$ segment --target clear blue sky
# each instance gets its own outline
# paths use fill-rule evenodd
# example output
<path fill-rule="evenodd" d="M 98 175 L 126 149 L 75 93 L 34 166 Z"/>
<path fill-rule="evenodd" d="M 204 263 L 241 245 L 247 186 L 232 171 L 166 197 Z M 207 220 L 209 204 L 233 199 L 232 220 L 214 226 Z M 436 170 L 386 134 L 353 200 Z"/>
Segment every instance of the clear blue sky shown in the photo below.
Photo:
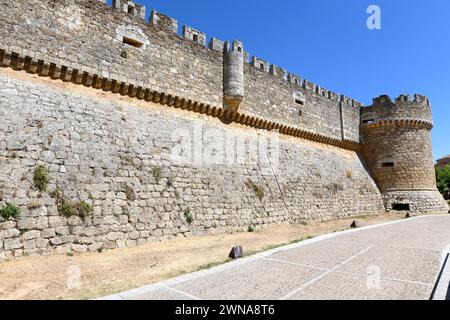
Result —
<path fill-rule="evenodd" d="M 153 8 L 179 20 L 180 31 L 183 23 L 205 32 L 208 38 L 214 36 L 222 40 L 238 39 L 244 42 L 245 50 L 254 55 L 269 61 L 337 93 L 345 94 L 369 105 L 372 98 L 381 94 L 387 94 L 394 98 L 403 93 L 421 93 L 429 97 L 433 105 L 435 127 L 432 133 L 434 156 L 436 158 L 450 153 L 450 45 L 450 0 L 444 0 L 314 0 L 262 0 L 231 0 L 223 1 L 201 0 L 190 1 L 174 0 L 140 0 L 136 2 L 147 5 L 147 17 Z M 382 10 L 382 30 L 370 30 L 366 27 L 367 7 L 372 4 L 378 5 Z"/>

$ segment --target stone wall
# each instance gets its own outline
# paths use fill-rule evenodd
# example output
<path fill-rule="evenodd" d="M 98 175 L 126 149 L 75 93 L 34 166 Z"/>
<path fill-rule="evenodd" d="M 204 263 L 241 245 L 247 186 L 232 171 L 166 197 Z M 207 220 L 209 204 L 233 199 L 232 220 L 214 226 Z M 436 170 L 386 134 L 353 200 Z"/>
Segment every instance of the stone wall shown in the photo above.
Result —
<path fill-rule="evenodd" d="M 384 211 L 381 195 L 355 152 L 295 138 L 282 136 L 267 140 L 269 153 L 279 149 L 279 160 L 271 157 L 272 161 L 254 160 L 255 153 L 251 146 L 273 135 L 268 132 L 235 125 L 226 125 L 216 119 L 151 103 L 7 69 L 0 69 L 0 184 L 2 197 L 0 207 L 10 202 L 22 208 L 19 219 L 0 220 L 0 256 L 94 250 L 136 245 L 174 237 L 242 231 L 253 225 L 256 229 L 275 223 L 296 223 L 306 220 L 321 220 L 378 213 Z M 93 206 L 93 214 L 84 220 L 76 216 L 68 218 L 61 215 L 51 194 L 57 188 L 72 203 L 83 201 Z M 209 148 L 210 143 L 219 141 L 229 145 L 245 140 L 244 161 L 220 161 L 204 162 L 207 154 L 220 155 L 220 144 Z M 170 154 L 180 142 L 181 132 L 195 140 L 203 138 L 200 144 L 193 145 L 191 162 L 176 162 Z M 48 169 L 51 180 L 47 191 L 41 193 L 36 190 L 33 181 L 34 170 L 40 163 Z M 189 224 L 185 215 L 186 209 L 192 213 L 193 221 Z"/>

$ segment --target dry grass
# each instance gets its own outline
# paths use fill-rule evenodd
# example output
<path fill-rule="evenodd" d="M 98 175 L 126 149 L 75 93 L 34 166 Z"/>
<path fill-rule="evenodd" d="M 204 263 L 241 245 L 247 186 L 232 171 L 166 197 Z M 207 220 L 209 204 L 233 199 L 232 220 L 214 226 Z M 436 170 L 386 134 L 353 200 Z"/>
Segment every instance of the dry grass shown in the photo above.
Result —
<path fill-rule="evenodd" d="M 271 227 L 258 232 L 249 232 L 172 240 L 160 243 L 153 243 L 134 248 L 118 249 L 100 253 L 76 254 L 72 256 L 60 255 L 37 257 L 29 257 L 13 258 L 0 262 L 0 299 L 86 299 L 104 296 L 137 287 L 153 283 L 182 274 L 195 271 L 226 262 L 231 247 L 238 244 L 243 246 L 246 253 L 254 253 L 312 237 L 348 228 L 353 219 L 342 219 L 321 223 L 313 223 L 301 225 L 280 225 Z M 82 288 L 78 290 L 66 290 L 67 268 L 70 266 L 78 266 L 81 271 Z M 403 218 L 397 215 L 382 215 L 382 216 L 358 218 L 362 225 L 368 225 Z"/>

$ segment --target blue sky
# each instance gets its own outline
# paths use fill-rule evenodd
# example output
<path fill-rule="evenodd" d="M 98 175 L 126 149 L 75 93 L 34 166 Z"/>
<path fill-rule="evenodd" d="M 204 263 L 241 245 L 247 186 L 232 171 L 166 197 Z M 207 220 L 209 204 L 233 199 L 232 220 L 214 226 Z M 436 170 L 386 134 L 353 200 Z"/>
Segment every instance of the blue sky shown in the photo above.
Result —
<path fill-rule="evenodd" d="M 435 127 L 432 133 L 434 158 L 450 154 L 449 132 L 450 116 L 450 18 L 450 0 L 339 0 L 284 0 L 245 1 L 231 0 L 223 1 L 201 0 L 190 1 L 172 0 L 140 0 L 136 2 L 147 5 L 147 17 L 153 8 L 179 20 L 180 29 L 185 24 L 205 32 L 208 38 L 214 36 L 222 40 L 243 40 L 246 52 L 269 61 L 335 92 L 347 95 L 369 105 L 373 97 L 386 93 L 394 98 L 403 93 L 411 94 L 420 93 L 429 97 L 433 105 Z M 367 9 L 373 3 L 381 8 L 382 30 L 370 30 L 366 27 Z"/>

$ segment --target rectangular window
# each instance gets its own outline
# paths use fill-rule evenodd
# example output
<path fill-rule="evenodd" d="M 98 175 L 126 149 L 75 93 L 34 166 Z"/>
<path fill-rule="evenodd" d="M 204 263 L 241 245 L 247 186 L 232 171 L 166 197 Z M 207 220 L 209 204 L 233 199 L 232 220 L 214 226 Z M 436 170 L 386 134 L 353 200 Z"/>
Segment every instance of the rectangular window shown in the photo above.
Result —
<path fill-rule="evenodd" d="M 134 15 L 135 13 L 135 8 L 134 7 L 129 5 L 128 8 L 128 10 L 127 10 L 129 14 Z"/>
<path fill-rule="evenodd" d="M 398 204 L 392 204 L 392 209 L 396 211 L 410 211 L 410 204 L 402 204 L 396 203 Z"/>
<path fill-rule="evenodd" d="M 123 43 L 129 45 L 139 48 L 143 46 L 143 43 L 139 41 L 129 38 L 125 37 L 124 37 L 123 38 Z"/>
<path fill-rule="evenodd" d="M 295 103 L 300 105 L 304 105 L 304 101 L 297 99 L 296 98 Z"/>
<path fill-rule="evenodd" d="M 197 34 L 193 34 L 193 40 L 194 42 L 198 42 L 199 40 L 199 36 Z"/>
<path fill-rule="evenodd" d="M 383 164 L 382 162 L 382 167 L 385 168 L 392 167 L 396 166 L 394 164 L 394 162 L 384 162 Z"/>

